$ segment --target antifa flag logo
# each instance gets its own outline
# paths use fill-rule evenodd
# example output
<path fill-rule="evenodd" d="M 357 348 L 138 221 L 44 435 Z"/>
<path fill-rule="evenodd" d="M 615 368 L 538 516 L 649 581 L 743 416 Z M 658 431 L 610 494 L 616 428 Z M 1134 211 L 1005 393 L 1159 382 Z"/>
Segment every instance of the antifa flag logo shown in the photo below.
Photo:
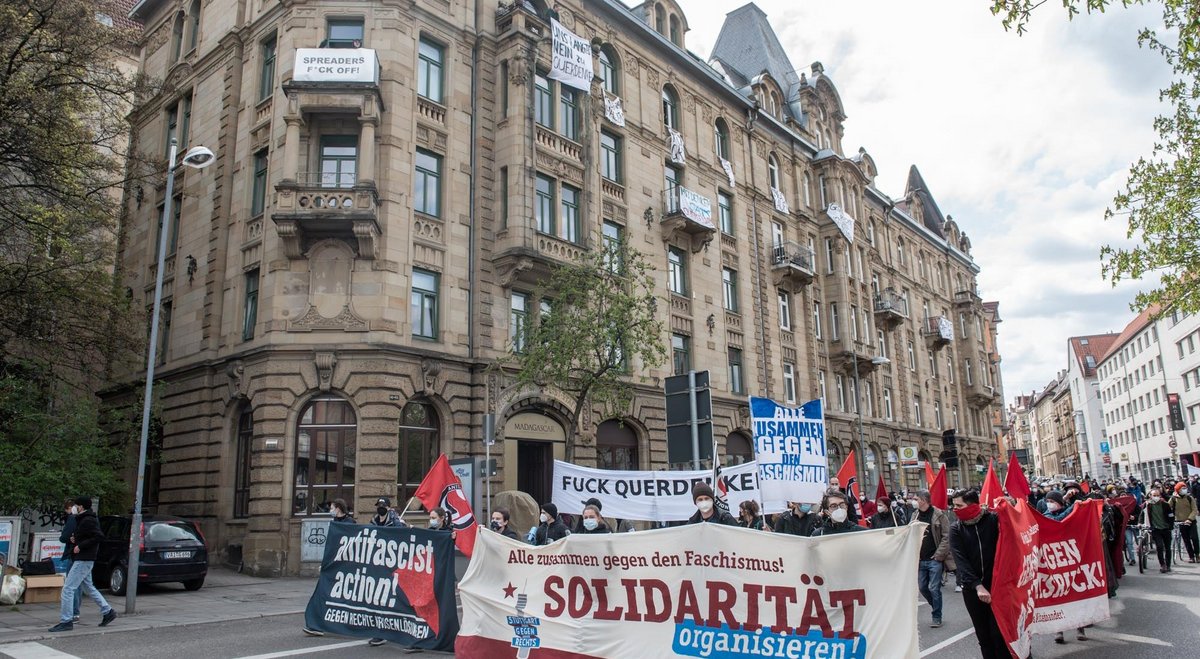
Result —
<path fill-rule="evenodd" d="M 448 512 L 453 527 L 458 530 L 464 530 L 470 528 L 475 522 L 472 509 L 467 500 L 459 483 L 448 483 L 443 489 L 440 496 L 440 506 Z"/>
<path fill-rule="evenodd" d="M 715 487 L 716 498 L 715 503 L 715 507 L 719 510 L 726 513 L 730 512 L 728 500 L 728 484 L 726 480 L 721 474 L 721 469 L 719 466 L 716 472 Z"/>
<path fill-rule="evenodd" d="M 847 496 L 849 505 L 857 512 L 861 515 L 861 503 L 856 493 L 857 489 L 857 476 L 852 476 L 846 484 L 844 488 Z"/>

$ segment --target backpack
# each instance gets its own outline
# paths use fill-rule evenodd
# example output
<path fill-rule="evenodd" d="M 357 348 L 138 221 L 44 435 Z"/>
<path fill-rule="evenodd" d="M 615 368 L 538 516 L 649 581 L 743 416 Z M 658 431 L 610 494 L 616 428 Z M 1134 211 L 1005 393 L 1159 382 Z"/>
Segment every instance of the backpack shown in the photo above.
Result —
<path fill-rule="evenodd" d="M 20 566 L 22 571 L 22 576 L 38 576 L 51 575 L 55 574 L 55 568 L 52 558 L 39 561 L 23 561 Z"/>

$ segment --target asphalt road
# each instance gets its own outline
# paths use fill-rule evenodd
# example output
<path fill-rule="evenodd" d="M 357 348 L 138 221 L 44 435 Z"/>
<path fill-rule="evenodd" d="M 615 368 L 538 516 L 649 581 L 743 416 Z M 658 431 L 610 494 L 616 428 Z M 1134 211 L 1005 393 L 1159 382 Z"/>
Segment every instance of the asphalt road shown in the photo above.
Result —
<path fill-rule="evenodd" d="M 369 647 L 361 640 L 334 637 L 312 638 L 301 634 L 302 615 L 286 615 L 228 623 L 201 624 L 154 630 L 121 632 L 116 625 L 111 633 L 49 640 L 38 644 L 0 645 L 0 656 L 16 659 L 123 659 L 133 657 L 151 657 L 231 659 L 272 659 L 294 656 L 341 658 L 400 656 L 411 657 L 449 657 L 447 653 L 409 652 L 395 646 Z M 1069 633 L 1067 645 L 1056 645 L 1051 636 L 1040 636 L 1034 639 L 1034 658 L 1073 657 L 1092 659 L 1118 659 L 1192 657 L 1200 655 L 1200 568 L 1184 564 L 1172 575 L 1160 575 L 1156 569 L 1143 575 L 1131 574 L 1124 579 L 1118 597 L 1110 602 L 1113 617 L 1088 630 L 1089 641 L 1079 642 Z M 968 658 L 980 656 L 961 598 L 949 584 L 944 590 L 943 628 L 929 629 L 929 606 L 919 604 L 922 657 Z"/>

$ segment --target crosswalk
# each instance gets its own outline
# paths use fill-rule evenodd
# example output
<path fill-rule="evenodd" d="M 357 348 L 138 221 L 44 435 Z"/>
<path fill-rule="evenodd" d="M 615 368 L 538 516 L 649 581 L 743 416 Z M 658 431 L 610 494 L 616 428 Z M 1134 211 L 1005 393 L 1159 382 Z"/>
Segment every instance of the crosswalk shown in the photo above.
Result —
<path fill-rule="evenodd" d="M 0 654 L 15 659 L 81 659 L 75 655 L 72 655 L 35 642 L 19 643 L 0 645 Z"/>

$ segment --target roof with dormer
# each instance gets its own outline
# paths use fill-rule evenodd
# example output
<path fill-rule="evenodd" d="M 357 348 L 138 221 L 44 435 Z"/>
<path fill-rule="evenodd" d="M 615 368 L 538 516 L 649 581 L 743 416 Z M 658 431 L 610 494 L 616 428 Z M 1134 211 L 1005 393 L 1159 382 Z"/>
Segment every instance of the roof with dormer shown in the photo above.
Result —
<path fill-rule="evenodd" d="M 1085 377 L 1095 377 L 1096 367 L 1120 335 L 1116 333 L 1107 333 L 1105 334 L 1070 337 L 1068 340 L 1072 355 Z M 1093 360 L 1091 368 L 1087 364 L 1086 356 L 1091 356 Z"/>
<path fill-rule="evenodd" d="M 799 104 L 800 77 L 767 19 L 767 15 L 755 3 L 751 2 L 728 13 L 712 50 L 710 59 L 718 62 L 734 84 L 744 86 L 765 72 L 782 88 L 789 114 L 797 121 L 802 121 L 802 113 Z"/>

